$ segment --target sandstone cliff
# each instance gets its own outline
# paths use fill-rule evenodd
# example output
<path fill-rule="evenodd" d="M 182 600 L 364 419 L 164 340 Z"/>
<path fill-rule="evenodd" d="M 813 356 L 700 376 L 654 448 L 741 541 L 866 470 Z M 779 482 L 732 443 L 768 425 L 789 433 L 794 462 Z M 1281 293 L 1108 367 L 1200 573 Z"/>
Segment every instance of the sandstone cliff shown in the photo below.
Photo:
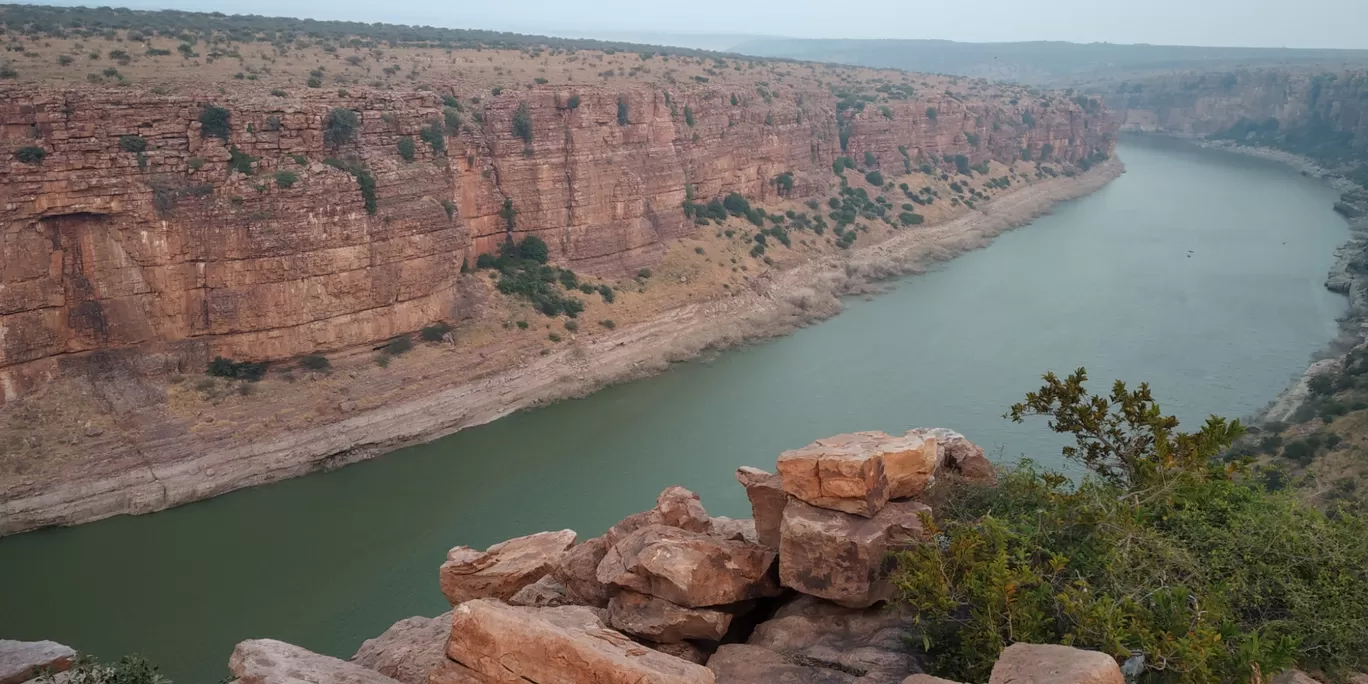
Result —
<path fill-rule="evenodd" d="M 823 197 L 835 183 L 830 164 L 841 154 L 840 128 L 847 128 L 849 153 L 900 165 L 903 153 L 953 169 L 949 156 L 1012 161 L 1022 149 L 1052 148 L 1058 161 L 1071 162 L 1111 148 L 1113 127 L 1100 112 L 1088 113 L 1072 102 L 933 95 L 838 113 L 835 96 L 824 90 L 766 92 L 764 99 L 696 86 L 666 90 L 538 86 L 482 100 L 450 84 L 446 101 L 435 92 L 305 90 L 290 95 L 247 86 L 165 95 L 125 88 L 16 86 L 0 91 L 0 241 L 0 402 L 11 400 L 51 377 L 96 370 L 115 359 L 145 372 L 173 369 L 197 372 L 210 357 L 270 359 L 377 343 L 430 322 L 467 316 L 461 268 L 510 237 L 535 234 L 547 241 L 554 262 L 589 273 L 622 274 L 653 263 L 671 240 L 694 232 L 679 206 L 691 192 L 702 200 L 736 191 L 760 200 L 779 193 L 773 178 L 790 171 L 794 197 Z M 357 113 L 357 132 L 329 141 L 329 114 L 337 107 Z M 226 134 L 217 137 L 200 122 L 208 106 L 229 112 Z M 513 118 L 523 107 L 531 121 L 529 141 L 514 134 Z M 399 153 L 404 139 L 415 140 L 412 162 Z M 43 150 L 40 161 L 21 161 L 33 147 Z M 446 133 L 425 144 L 424 129 Z"/>
<path fill-rule="evenodd" d="M 1167 75 L 1105 86 L 1105 99 L 1114 112 L 1122 130 L 1162 133 L 1196 137 L 1220 135 L 1242 143 L 1273 146 L 1328 162 L 1355 165 L 1368 154 L 1368 70 L 1334 72 L 1286 68 Z"/>

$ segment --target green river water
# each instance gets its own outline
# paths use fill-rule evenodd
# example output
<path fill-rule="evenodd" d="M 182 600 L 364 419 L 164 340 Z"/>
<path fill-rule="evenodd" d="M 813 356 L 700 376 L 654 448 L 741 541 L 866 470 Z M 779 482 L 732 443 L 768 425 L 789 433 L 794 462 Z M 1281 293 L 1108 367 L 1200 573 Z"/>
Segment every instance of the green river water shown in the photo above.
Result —
<path fill-rule="evenodd" d="M 1058 441 L 1039 423 L 1015 427 L 1000 417 L 1008 405 L 1037 385 L 1040 372 L 1086 366 L 1099 390 L 1116 378 L 1150 381 L 1164 408 L 1191 422 L 1211 413 L 1248 416 L 1272 400 L 1333 337 L 1347 302 L 1321 287 L 1335 248 L 1349 236 L 1345 223 L 1331 210 L 1334 191 L 1279 165 L 1167 141 L 1125 140 L 1118 151 L 1129 172 L 1092 196 L 1059 206 L 1053 214 L 868 301 L 853 298 L 839 317 L 779 339 L 682 364 L 659 376 L 532 411 L 339 470 L 234 493 L 165 512 L 0 538 L 0 638 L 53 639 L 106 658 L 140 651 L 178 682 L 211 684 L 223 678 L 234 642 L 269 636 L 342 657 L 398 619 L 447 609 L 437 587 L 437 567 L 453 544 L 481 547 L 512 536 L 568 527 L 593 536 L 627 514 L 647 508 L 661 488 L 677 483 L 699 492 L 713 515 L 749 516 L 743 490 L 732 477 L 741 463 L 770 468 L 777 453 L 826 435 L 855 430 L 940 426 L 956 428 L 1008 462 L 1025 456 L 1058 465 Z"/>

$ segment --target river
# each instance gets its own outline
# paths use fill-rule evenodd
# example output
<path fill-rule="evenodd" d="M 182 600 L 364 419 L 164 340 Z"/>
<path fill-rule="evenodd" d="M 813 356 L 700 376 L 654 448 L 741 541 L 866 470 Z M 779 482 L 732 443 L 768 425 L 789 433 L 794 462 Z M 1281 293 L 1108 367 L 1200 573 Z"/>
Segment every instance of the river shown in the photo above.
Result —
<path fill-rule="evenodd" d="M 0 539 L 0 638 L 54 639 L 106 658 L 140 651 L 181 684 L 209 684 L 223 678 L 234 642 L 269 636 L 342 657 L 398 619 L 447 609 L 437 587 L 437 567 L 453 544 L 481 547 L 512 536 L 568 527 L 593 536 L 629 513 L 648 508 L 661 488 L 676 483 L 697 491 L 712 514 L 748 517 L 744 492 L 732 477 L 738 464 L 772 468 L 776 454 L 823 436 L 854 430 L 944 426 L 960 430 L 1004 462 L 1027 456 L 1059 466 L 1058 441 L 1040 422 L 1016 426 L 1001 418 L 1008 405 L 1039 385 L 1039 373 L 1086 366 L 1098 391 L 1115 378 L 1150 382 L 1163 407 L 1188 422 L 1212 413 L 1244 417 L 1264 407 L 1333 338 L 1346 301 L 1321 287 L 1335 248 L 1349 236 L 1346 225 L 1331 209 L 1334 191 L 1281 165 L 1164 140 L 1126 139 L 1118 150 L 1129 171 L 1105 188 L 924 275 L 900 280 L 887 295 L 849 301 L 841 316 L 782 338 L 683 364 L 662 375 L 520 414 L 339 470 L 242 491 L 167 511 Z"/>

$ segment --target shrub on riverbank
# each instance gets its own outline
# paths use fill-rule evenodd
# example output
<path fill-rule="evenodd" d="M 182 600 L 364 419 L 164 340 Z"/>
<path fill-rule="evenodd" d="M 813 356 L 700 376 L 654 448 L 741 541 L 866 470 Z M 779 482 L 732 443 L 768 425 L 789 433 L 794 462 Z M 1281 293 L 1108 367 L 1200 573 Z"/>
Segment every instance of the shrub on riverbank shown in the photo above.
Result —
<path fill-rule="evenodd" d="M 511 239 L 504 242 L 497 257 L 485 253 L 476 260 L 476 267 L 480 269 L 493 269 L 499 272 L 498 289 L 504 294 L 523 297 L 532 303 L 535 308 L 547 316 L 556 316 L 562 313 L 574 319 L 584 308 L 584 303 L 581 299 L 564 294 L 563 290 L 577 291 L 581 283 L 573 271 L 548 265 L 549 253 L 545 242 L 533 235 L 515 243 Z M 604 295 L 605 301 L 612 302 L 611 296 Z"/>
<path fill-rule="evenodd" d="M 1143 657 L 1142 681 L 1213 682 L 1257 680 L 1295 666 L 1341 674 L 1368 666 L 1368 524 L 1344 510 L 1328 515 L 1240 476 L 1248 461 L 1221 457 L 1243 428 L 1214 416 L 1196 433 L 1177 432 L 1178 420 L 1161 414 L 1145 384 L 1133 392 L 1117 382 L 1109 396 L 1088 394 L 1083 369 L 1063 380 L 1047 374 L 1045 386 L 1011 409 L 1011 419 L 1046 415 L 1053 430 L 1075 436 L 1063 455 L 1086 466 L 1090 473 L 1078 483 L 1027 462 L 1004 473 L 998 488 L 953 487 L 930 529 L 937 542 L 900 554 L 895 579 L 903 599 L 923 623 L 923 640 L 934 674 L 964 681 L 984 681 L 1001 650 L 1012 642 L 1059 643 L 1104 651 L 1122 660 Z"/>

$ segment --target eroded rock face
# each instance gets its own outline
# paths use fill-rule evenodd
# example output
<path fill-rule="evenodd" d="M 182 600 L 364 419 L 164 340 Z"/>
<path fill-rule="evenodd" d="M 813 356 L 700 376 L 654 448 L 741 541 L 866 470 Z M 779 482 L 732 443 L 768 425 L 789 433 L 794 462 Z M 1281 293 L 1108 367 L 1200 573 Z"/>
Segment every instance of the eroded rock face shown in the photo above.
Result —
<path fill-rule="evenodd" d="M 701 608 L 686 608 L 666 600 L 624 589 L 614 595 L 608 605 L 609 624 L 620 631 L 658 643 L 674 643 L 690 640 L 718 641 L 725 635 L 733 617 L 731 613 L 721 610 Z"/>
<path fill-rule="evenodd" d="M 1125 680 L 1115 659 L 1105 653 L 1083 650 L 1065 646 L 1015 643 L 1005 649 L 992 669 L 989 684 L 1124 684 Z"/>
<path fill-rule="evenodd" d="M 736 478 L 744 486 L 751 505 L 756 534 L 759 543 L 772 548 L 779 548 L 779 533 L 784 508 L 787 503 L 788 496 L 784 490 L 780 476 L 752 467 L 744 466 L 737 469 Z"/>
<path fill-rule="evenodd" d="M 773 618 L 759 625 L 747 643 L 785 656 L 793 661 L 856 675 L 860 684 L 897 684 L 908 674 L 918 670 L 918 663 L 907 645 L 908 639 L 916 634 L 912 618 L 899 610 L 882 607 L 852 609 L 809 596 L 800 596 L 777 611 Z"/>
<path fill-rule="evenodd" d="M 969 482 L 977 484 L 994 484 L 996 480 L 995 469 L 986 457 L 984 450 L 959 433 L 946 428 L 915 428 L 906 434 L 935 438 L 938 454 L 938 467 Z"/>
<path fill-rule="evenodd" d="M 433 618 L 417 616 L 398 621 L 378 637 L 365 641 L 351 659 L 353 663 L 375 671 L 406 684 L 426 684 L 433 671 L 445 661 L 444 649 L 451 622 L 451 614 L 449 612 Z"/>
<path fill-rule="evenodd" d="M 875 515 L 888 500 L 919 495 L 933 479 L 938 461 L 936 441 L 933 435 L 912 433 L 895 437 L 874 430 L 840 435 L 822 439 L 800 449 L 787 451 L 779 456 L 778 468 L 784 491 L 812 505 L 869 517 Z"/>
<path fill-rule="evenodd" d="M 584 607 L 533 608 L 509 606 L 495 601 L 480 599 L 461 604 L 454 610 L 450 641 L 447 646 L 447 656 L 478 676 L 493 681 L 527 681 L 548 684 L 714 684 L 714 676 L 707 668 L 635 643 L 623 634 L 607 628 L 591 609 Z"/>
<path fill-rule="evenodd" d="M 462 602 L 477 598 L 511 599 L 518 591 L 542 578 L 558 566 L 575 541 L 577 535 L 571 529 L 530 535 L 499 543 L 482 552 L 463 546 L 451 549 L 439 572 L 441 590 L 453 606 Z"/>
<path fill-rule="evenodd" d="M 574 604 L 575 600 L 570 597 L 565 587 L 551 576 L 547 575 L 536 582 L 525 587 L 518 591 L 508 602 L 512 605 L 538 607 L 551 607 Z"/>
<path fill-rule="evenodd" d="M 270 639 L 240 641 L 228 662 L 230 671 L 240 684 L 397 684 L 397 680 L 362 666 L 312 652 L 294 645 Z"/>
<path fill-rule="evenodd" d="M 742 541 L 754 544 L 759 543 L 756 526 L 753 519 L 735 519 L 719 516 L 712 519 L 714 535 L 721 539 L 735 541 Z"/>
<path fill-rule="evenodd" d="M 648 525 L 624 537 L 609 549 L 597 571 L 598 581 L 653 596 L 690 608 L 718 606 L 777 594 L 779 590 L 771 571 L 776 557 L 773 550 L 754 544 L 719 539 L 708 535 L 661 525 Z"/>
<path fill-rule="evenodd" d="M 0 684 L 18 684 L 29 680 L 43 671 L 62 672 L 70 668 L 76 656 L 76 652 L 71 648 L 53 641 L 44 641 L 30 642 L 4 639 L 0 639 Z"/>
<path fill-rule="evenodd" d="M 914 501 L 891 502 L 871 518 L 813 506 L 792 498 L 785 509 L 781 534 L 779 575 L 781 584 L 806 594 L 827 599 L 845 606 L 861 608 L 889 598 L 891 587 L 884 578 L 884 563 L 887 553 L 921 542 L 925 536 L 920 516 L 932 512 L 928 506 Z"/>
<path fill-rule="evenodd" d="M 945 679 L 925 674 L 914 674 L 904 679 L 900 684 L 960 684 L 960 683 Z"/>

